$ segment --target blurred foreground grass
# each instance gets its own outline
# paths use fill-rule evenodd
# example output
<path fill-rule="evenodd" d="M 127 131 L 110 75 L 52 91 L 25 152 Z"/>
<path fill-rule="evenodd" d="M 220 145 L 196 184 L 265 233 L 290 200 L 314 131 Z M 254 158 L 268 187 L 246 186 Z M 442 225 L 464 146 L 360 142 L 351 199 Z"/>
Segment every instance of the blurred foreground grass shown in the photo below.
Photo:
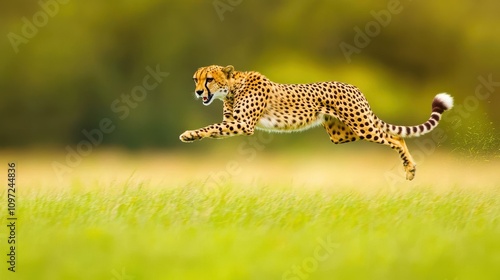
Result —
<path fill-rule="evenodd" d="M 500 273 L 500 186 L 497 161 L 483 162 L 469 162 L 442 154 L 427 158 L 419 170 L 415 182 L 387 180 L 384 174 L 400 168 L 397 156 L 390 151 L 386 154 L 375 150 L 368 153 L 364 151 L 337 154 L 335 161 L 320 155 L 281 158 L 277 157 L 254 158 L 251 163 L 240 157 L 231 158 L 240 169 L 214 188 L 206 178 L 207 174 L 223 174 L 228 158 L 206 158 L 193 161 L 190 156 L 151 154 L 128 155 L 117 153 L 96 153 L 62 181 L 55 180 L 47 165 L 53 157 L 38 156 L 29 162 L 28 157 L 18 156 L 19 182 L 18 272 L 9 274 L 5 263 L 1 270 L 0 279 L 496 279 Z M 1 210 L 0 219 L 6 222 L 6 211 Z M 6 240 L 5 231 L 1 230 L 0 240 Z M 2 192 L 2 209 L 6 208 Z M 8 248 L 4 241 L 2 251 Z"/>

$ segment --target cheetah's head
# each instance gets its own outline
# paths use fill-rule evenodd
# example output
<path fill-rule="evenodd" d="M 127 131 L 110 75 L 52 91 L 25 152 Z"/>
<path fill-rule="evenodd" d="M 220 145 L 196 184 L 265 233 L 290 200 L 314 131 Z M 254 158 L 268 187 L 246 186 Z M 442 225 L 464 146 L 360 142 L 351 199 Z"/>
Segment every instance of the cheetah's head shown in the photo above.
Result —
<path fill-rule="evenodd" d="M 211 65 L 213 66 L 202 67 L 197 70 L 194 74 L 193 79 L 195 83 L 195 94 L 197 98 L 202 98 L 203 105 L 208 105 L 216 98 L 223 100 L 229 91 L 229 81 L 231 77 L 234 70 L 234 67 L 230 65 L 225 67 L 221 66 Z"/>

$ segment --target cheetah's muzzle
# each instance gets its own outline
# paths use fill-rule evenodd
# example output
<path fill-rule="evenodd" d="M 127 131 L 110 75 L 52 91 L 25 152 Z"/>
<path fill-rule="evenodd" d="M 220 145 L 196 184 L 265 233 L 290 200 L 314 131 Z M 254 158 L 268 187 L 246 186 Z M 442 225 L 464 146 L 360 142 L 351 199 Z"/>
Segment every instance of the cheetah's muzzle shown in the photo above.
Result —
<path fill-rule="evenodd" d="M 213 93 L 212 95 L 209 91 L 208 94 L 208 96 L 204 97 L 206 96 L 202 97 L 202 101 L 204 105 L 209 105 L 213 97 Z"/>

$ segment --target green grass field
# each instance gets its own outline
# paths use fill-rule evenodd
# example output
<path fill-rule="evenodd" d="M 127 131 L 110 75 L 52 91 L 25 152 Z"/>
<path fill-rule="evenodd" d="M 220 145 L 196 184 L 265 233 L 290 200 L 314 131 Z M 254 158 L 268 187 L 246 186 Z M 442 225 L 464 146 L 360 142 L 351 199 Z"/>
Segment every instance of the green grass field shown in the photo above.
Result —
<path fill-rule="evenodd" d="M 476 170 L 476 185 L 467 183 L 472 179 L 445 177 L 434 179 L 422 167 L 420 183 L 404 183 L 390 187 L 377 165 L 371 166 L 369 176 L 379 178 L 374 183 L 355 175 L 351 182 L 308 184 L 297 179 L 266 183 L 263 174 L 253 174 L 263 179 L 247 185 L 237 182 L 241 174 L 219 186 L 207 188 L 207 183 L 197 177 L 198 173 L 180 172 L 188 169 L 181 160 L 177 161 L 177 180 L 167 180 L 155 171 L 157 180 L 138 169 L 142 160 L 150 162 L 156 161 L 150 157 L 143 159 L 130 159 L 138 165 L 128 168 L 121 157 L 112 165 L 123 172 L 104 180 L 99 172 L 107 173 L 103 166 L 111 163 L 95 159 L 57 186 L 44 176 L 50 170 L 37 170 L 38 162 L 19 170 L 17 273 L 7 272 L 7 263 L 3 261 L 1 279 L 298 279 L 500 279 L 500 180 L 488 170 L 498 170 L 498 162 L 473 165 L 455 164 L 457 173 Z M 7 251 L 5 231 L 1 230 L 0 249 Z M 442 165 L 443 161 L 428 162 L 428 168 Z M 0 219 L 6 222 L 6 211 L 1 210 Z M 356 169 L 347 161 L 345 169 Z M 1 208 L 6 208 L 3 194 Z M 240 168 L 249 169 L 243 162 Z M 446 163 L 453 163 L 453 159 L 446 159 Z M 292 160 L 290 166 L 298 164 Z"/>

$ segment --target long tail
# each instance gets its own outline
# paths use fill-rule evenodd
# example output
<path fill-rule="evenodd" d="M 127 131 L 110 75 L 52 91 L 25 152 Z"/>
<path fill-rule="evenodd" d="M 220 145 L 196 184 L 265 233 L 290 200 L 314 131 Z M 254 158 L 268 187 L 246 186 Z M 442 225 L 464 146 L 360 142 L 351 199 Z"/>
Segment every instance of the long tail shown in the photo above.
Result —
<path fill-rule="evenodd" d="M 380 127 L 387 132 L 391 134 L 396 135 L 403 137 L 417 137 L 428 133 L 434 129 L 438 124 L 441 119 L 441 116 L 443 112 L 452 108 L 453 106 L 453 97 L 446 93 L 441 93 L 436 95 L 432 103 L 432 112 L 430 117 L 425 123 L 415 126 L 400 126 L 396 125 L 388 124 L 379 119 L 378 119 Z"/>

